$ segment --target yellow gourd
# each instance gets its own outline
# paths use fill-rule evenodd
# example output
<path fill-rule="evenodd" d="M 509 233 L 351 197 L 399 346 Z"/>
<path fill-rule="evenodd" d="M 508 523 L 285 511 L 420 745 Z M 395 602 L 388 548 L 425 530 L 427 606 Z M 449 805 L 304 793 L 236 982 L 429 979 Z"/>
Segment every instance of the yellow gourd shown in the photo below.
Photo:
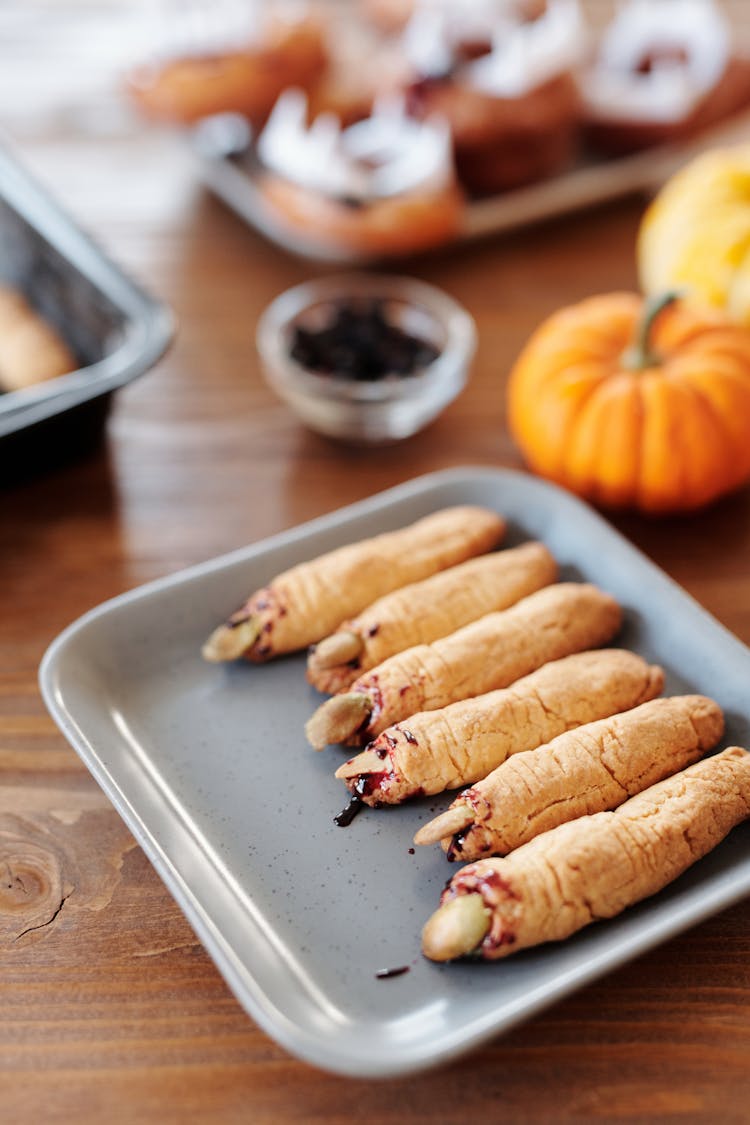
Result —
<path fill-rule="evenodd" d="M 724 310 L 733 321 L 750 326 L 750 144 L 706 152 L 680 171 L 665 185 L 646 212 L 639 232 L 637 252 L 641 285 L 645 294 L 652 295 L 677 288 L 713 308 Z"/>

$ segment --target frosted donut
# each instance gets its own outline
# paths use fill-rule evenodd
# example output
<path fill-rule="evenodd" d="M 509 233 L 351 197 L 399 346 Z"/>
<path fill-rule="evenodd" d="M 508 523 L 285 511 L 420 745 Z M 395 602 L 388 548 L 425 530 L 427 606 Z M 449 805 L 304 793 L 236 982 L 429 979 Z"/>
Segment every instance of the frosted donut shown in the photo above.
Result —
<path fill-rule="evenodd" d="M 376 256 L 426 249 L 454 237 L 459 230 L 463 213 L 463 197 L 455 182 L 449 134 L 445 124 L 436 120 L 419 122 L 406 117 L 398 104 L 379 105 L 370 117 L 344 130 L 333 116 L 319 115 L 308 128 L 306 98 L 300 91 L 287 91 L 280 99 L 258 141 L 257 151 L 265 170 L 262 182 L 263 200 L 280 223 L 303 238 L 330 247 Z"/>
<path fill-rule="evenodd" d="M 442 114 L 451 124 L 457 171 L 461 182 L 473 193 L 485 194 L 510 190 L 543 179 L 563 167 L 572 155 L 575 145 L 579 101 L 574 80 L 566 74 L 551 80 L 517 99 L 492 98 L 459 82 L 422 84 L 410 94 L 409 105 L 420 115 L 426 111 Z"/>
<path fill-rule="evenodd" d="M 491 51 L 469 62 L 454 64 L 442 72 L 437 64 L 439 45 L 434 40 L 434 66 L 429 68 L 428 48 L 423 41 L 427 74 L 408 91 L 408 108 L 419 117 L 437 112 L 448 121 L 451 129 L 459 179 L 473 191 L 483 193 L 510 189 L 539 179 L 557 170 L 572 156 L 577 138 L 580 109 L 578 90 L 573 71 L 581 56 L 584 34 L 578 0 L 549 0 L 542 15 L 532 21 L 509 21 L 496 29 Z"/>
<path fill-rule="evenodd" d="M 129 92 L 141 110 L 152 118 L 183 124 L 192 123 L 205 116 L 226 112 L 241 113 L 258 127 L 265 121 L 280 93 L 289 86 L 310 87 L 326 68 L 327 54 L 321 27 L 312 19 L 290 22 L 274 19 L 264 24 L 261 34 L 238 49 L 195 49 L 193 53 L 140 67 L 129 77 Z"/>
<path fill-rule="evenodd" d="M 594 65 L 580 77 L 587 137 L 593 146 L 612 155 L 630 152 L 658 144 L 679 141 L 728 116 L 750 102 L 750 61 L 732 55 L 730 28 L 712 0 L 630 0 L 605 32 Z"/>

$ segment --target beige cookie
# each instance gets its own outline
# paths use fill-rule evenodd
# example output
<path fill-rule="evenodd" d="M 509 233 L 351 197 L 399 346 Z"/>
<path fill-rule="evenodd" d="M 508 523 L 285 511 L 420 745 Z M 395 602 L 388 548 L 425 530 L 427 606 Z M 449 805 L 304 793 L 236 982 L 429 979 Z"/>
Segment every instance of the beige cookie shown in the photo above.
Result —
<path fill-rule="evenodd" d="M 413 796 L 428 795 L 468 785 L 486 776 L 512 755 L 535 748 L 568 730 L 629 709 L 659 694 L 663 686 L 663 671 L 624 649 L 608 649 L 575 654 L 547 664 L 506 688 L 454 703 L 439 710 L 417 714 L 381 733 L 367 749 L 340 767 L 335 774 L 370 805 L 399 803 Z M 445 834 L 441 832 L 417 843 L 433 842 Z"/>
<path fill-rule="evenodd" d="M 284 571 L 267 586 L 255 592 L 244 605 L 211 635 L 203 649 L 203 658 L 215 662 L 242 658 L 258 662 L 311 645 L 332 633 L 342 621 L 359 613 L 376 599 L 400 587 L 422 579 L 496 547 L 505 532 L 505 521 L 496 513 L 480 507 L 461 506 L 440 510 L 404 528 L 345 546 Z"/>
<path fill-rule="evenodd" d="M 556 580 L 557 566 L 551 554 L 541 543 L 531 542 L 513 549 L 490 553 L 452 567 L 418 583 L 413 583 L 379 599 L 354 619 L 343 623 L 338 630 L 312 650 L 308 659 L 307 679 L 319 690 L 333 694 L 347 688 L 361 675 L 395 654 L 418 644 L 429 644 L 488 613 L 506 608 L 531 593 Z"/>
<path fill-rule="evenodd" d="M 719 843 L 733 827 L 750 816 L 750 753 L 734 746 L 702 761 L 638 794 L 613 811 L 582 817 L 546 832 L 504 858 L 486 859 L 467 865 L 456 874 L 443 894 L 441 906 L 426 924 L 422 934 L 423 951 L 430 960 L 447 961 L 469 954 L 492 960 L 543 942 L 562 940 L 594 921 L 614 917 L 627 907 L 658 892 Z"/>
<path fill-rule="evenodd" d="M 489 614 L 430 645 L 418 645 L 392 657 L 356 681 L 349 690 L 325 702 L 307 723 L 306 733 L 313 747 L 319 748 L 333 741 L 357 745 L 369 741 L 390 726 L 418 712 L 435 710 L 455 702 L 505 687 L 549 661 L 602 644 L 610 640 L 621 625 L 621 610 L 614 599 L 594 586 L 580 583 L 563 583 L 543 588 L 506 610 Z"/>
<path fill-rule="evenodd" d="M 65 342 L 52 326 L 30 306 L 21 293 L 9 287 L 0 286 L 0 389 L 4 391 L 21 390 L 74 371 L 78 365 L 75 358 Z"/>
<path fill-rule="evenodd" d="M 615 808 L 631 796 L 691 764 L 716 745 L 725 727 L 719 705 L 704 696 L 693 695 L 651 700 L 631 710 L 570 730 L 535 750 L 519 753 L 460 795 L 448 811 L 423 828 L 414 839 L 418 843 L 431 843 L 440 840 L 450 859 L 463 861 L 508 853 L 539 834 L 576 817 Z"/>

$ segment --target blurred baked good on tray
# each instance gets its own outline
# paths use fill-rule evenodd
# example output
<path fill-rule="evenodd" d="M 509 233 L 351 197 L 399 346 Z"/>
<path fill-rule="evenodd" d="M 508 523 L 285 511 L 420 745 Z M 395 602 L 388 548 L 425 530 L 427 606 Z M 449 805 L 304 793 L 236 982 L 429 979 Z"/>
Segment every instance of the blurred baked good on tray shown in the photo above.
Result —
<path fill-rule="evenodd" d="M 178 37 L 130 75 L 129 90 L 148 117 L 189 125 L 218 114 L 233 114 L 249 123 L 247 147 L 226 152 L 260 192 L 260 208 L 235 206 L 241 182 L 222 188 L 219 177 L 207 177 L 217 193 L 273 238 L 294 249 L 296 229 L 308 232 L 299 244 L 303 253 L 313 234 L 334 256 L 376 257 L 421 251 L 476 231 L 474 203 L 498 200 L 497 226 L 484 210 L 480 232 L 506 228 L 500 209 L 508 194 L 550 185 L 549 199 L 516 212 L 522 222 L 660 182 L 658 167 L 605 175 L 623 158 L 652 148 L 692 142 L 750 106 L 750 66 L 717 0 L 628 0 L 615 11 L 576 0 L 417 0 L 340 4 L 242 6 L 241 28 L 231 0 L 205 9 L 196 35 Z M 437 198 L 418 160 L 408 186 L 383 188 L 382 169 L 391 161 L 394 145 L 403 147 L 403 168 L 430 133 L 448 138 Z M 342 152 L 358 162 L 357 179 L 370 179 L 366 189 L 349 191 L 352 169 L 342 178 Z M 383 121 L 390 120 L 386 158 L 364 137 L 385 136 Z M 384 104 L 400 106 L 399 136 L 394 127 L 397 115 L 381 113 Z M 585 183 L 586 173 L 602 169 L 599 184 Z M 290 105 L 300 120 L 292 130 Z"/>
<path fill-rule="evenodd" d="M 0 393 L 20 390 L 74 371 L 78 363 L 64 339 L 28 302 L 22 293 L 7 285 L 0 284 Z"/>
<path fill-rule="evenodd" d="M 594 62 L 581 76 L 586 139 L 597 149 L 608 154 L 625 153 L 690 137 L 747 105 L 750 100 L 750 60 L 737 52 L 727 20 L 713 0 L 630 0 L 605 30 Z"/>

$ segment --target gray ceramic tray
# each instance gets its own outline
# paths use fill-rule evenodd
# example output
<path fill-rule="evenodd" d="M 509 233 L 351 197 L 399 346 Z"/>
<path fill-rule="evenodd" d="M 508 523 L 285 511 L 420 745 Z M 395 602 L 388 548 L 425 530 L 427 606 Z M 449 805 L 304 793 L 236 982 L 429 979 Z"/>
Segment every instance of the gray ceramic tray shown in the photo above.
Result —
<path fill-rule="evenodd" d="M 436 508 L 467 501 L 495 507 L 511 519 L 510 543 L 538 536 L 555 552 L 567 577 L 591 579 L 619 597 L 627 611 L 622 643 L 665 665 L 668 691 L 698 690 L 714 696 L 727 712 L 727 743 L 750 741 L 747 686 L 750 681 L 750 652 L 596 514 L 567 494 L 532 477 L 500 470 L 465 469 L 427 476 L 264 542 L 133 591 L 88 613 L 52 643 L 41 668 L 42 691 L 53 716 L 142 845 L 237 997 L 259 1024 L 290 1051 L 323 1068 L 357 1076 L 394 1076 L 441 1063 L 520 1021 L 568 992 L 750 892 L 750 824 L 740 828 L 670 888 L 615 920 L 590 927 L 566 943 L 528 951 L 499 964 L 433 965 L 419 956 L 419 933 L 451 871 L 439 849 L 409 850 L 414 829 L 450 800 L 424 800 L 403 808 L 365 812 L 344 830 L 332 822 L 346 801 L 344 787 L 331 776 L 342 751 L 313 752 L 305 744 L 302 725 L 320 699 L 304 681 L 304 656 L 261 666 L 207 666 L 198 654 L 202 640 L 254 588 L 291 564 L 360 537 L 402 525 Z M 376 971 L 405 965 L 408 973 L 377 980 Z"/>

